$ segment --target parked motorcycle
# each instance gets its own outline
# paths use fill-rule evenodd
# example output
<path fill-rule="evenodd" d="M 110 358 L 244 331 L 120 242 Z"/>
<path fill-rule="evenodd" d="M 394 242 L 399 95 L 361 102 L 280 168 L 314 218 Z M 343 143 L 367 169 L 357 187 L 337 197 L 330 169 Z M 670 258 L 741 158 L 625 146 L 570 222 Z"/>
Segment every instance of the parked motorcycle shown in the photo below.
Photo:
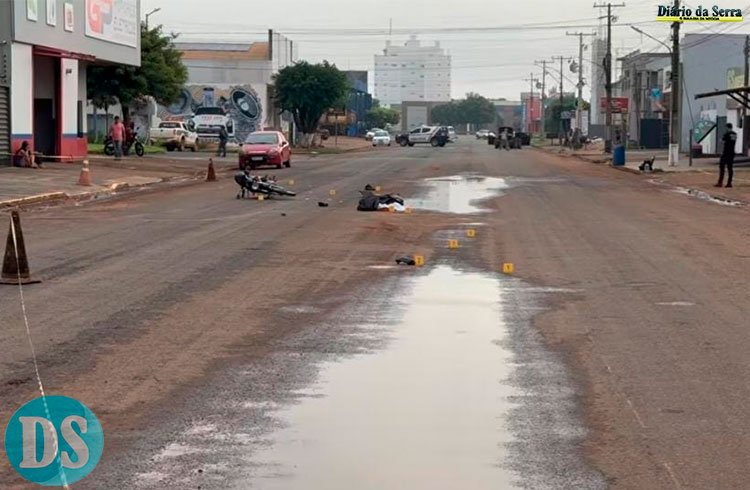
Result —
<path fill-rule="evenodd" d="M 123 155 L 128 156 L 131 148 L 134 148 L 137 156 L 142 157 L 145 152 L 145 147 L 143 143 L 136 137 L 131 141 L 127 141 L 123 142 Z M 114 143 L 111 137 L 106 137 L 104 144 L 104 151 L 105 155 L 112 156 L 115 154 L 115 150 Z"/>
<path fill-rule="evenodd" d="M 274 193 L 282 196 L 296 196 L 295 192 L 289 190 L 278 184 L 275 177 L 252 175 L 246 172 L 240 172 L 235 177 L 235 182 L 241 187 L 241 191 L 236 195 L 237 199 L 245 198 L 247 193 L 258 194 L 271 197 Z"/>

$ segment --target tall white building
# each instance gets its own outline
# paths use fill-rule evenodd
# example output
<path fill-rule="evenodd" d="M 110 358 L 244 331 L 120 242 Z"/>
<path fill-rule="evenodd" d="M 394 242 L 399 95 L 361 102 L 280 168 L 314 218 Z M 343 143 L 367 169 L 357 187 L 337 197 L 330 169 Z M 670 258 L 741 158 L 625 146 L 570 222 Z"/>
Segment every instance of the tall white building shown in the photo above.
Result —
<path fill-rule="evenodd" d="M 396 105 L 406 101 L 439 102 L 446 102 L 451 100 L 451 57 L 440 46 L 439 41 L 430 46 L 423 46 L 413 35 L 404 45 L 394 45 L 388 40 L 382 55 L 375 55 L 374 85 L 373 89 L 374 95 L 383 105 Z"/>

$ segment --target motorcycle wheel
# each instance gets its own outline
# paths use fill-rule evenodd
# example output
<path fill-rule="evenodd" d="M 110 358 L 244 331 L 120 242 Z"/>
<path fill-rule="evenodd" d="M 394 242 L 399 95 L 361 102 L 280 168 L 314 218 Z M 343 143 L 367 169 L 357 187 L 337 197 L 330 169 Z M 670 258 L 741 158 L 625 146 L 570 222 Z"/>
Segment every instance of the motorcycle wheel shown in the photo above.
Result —
<path fill-rule="evenodd" d="M 104 148 L 104 154 L 108 156 L 113 156 L 114 154 L 114 146 L 110 145 L 105 145 Z"/>
<path fill-rule="evenodd" d="M 139 143 L 141 142 L 136 142 L 135 145 L 135 151 L 137 156 L 141 157 L 144 155 L 145 151 L 143 144 Z"/>

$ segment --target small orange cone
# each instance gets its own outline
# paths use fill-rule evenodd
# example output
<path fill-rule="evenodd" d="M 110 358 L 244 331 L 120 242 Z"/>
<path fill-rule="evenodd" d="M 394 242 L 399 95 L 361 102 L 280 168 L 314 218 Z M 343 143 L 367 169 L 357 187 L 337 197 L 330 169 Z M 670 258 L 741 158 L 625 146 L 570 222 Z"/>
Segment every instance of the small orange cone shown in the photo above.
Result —
<path fill-rule="evenodd" d="M 77 185 L 86 186 L 91 186 L 92 184 L 88 160 L 84 160 L 79 178 Z"/>
<path fill-rule="evenodd" d="M 208 182 L 212 182 L 217 180 L 214 166 L 212 158 L 209 158 L 208 170 L 207 172 L 206 181 Z"/>

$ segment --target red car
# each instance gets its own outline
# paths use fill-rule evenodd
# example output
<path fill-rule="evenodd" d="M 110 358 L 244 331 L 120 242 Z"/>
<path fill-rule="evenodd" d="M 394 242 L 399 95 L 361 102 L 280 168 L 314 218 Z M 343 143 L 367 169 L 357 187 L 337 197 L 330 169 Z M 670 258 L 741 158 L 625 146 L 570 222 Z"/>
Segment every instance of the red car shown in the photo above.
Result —
<path fill-rule="evenodd" d="M 281 132 L 273 131 L 257 131 L 248 135 L 245 141 L 241 146 L 239 152 L 239 167 L 242 171 L 247 165 L 252 169 L 262 166 L 290 167 L 291 163 L 291 148 L 287 140 Z"/>

